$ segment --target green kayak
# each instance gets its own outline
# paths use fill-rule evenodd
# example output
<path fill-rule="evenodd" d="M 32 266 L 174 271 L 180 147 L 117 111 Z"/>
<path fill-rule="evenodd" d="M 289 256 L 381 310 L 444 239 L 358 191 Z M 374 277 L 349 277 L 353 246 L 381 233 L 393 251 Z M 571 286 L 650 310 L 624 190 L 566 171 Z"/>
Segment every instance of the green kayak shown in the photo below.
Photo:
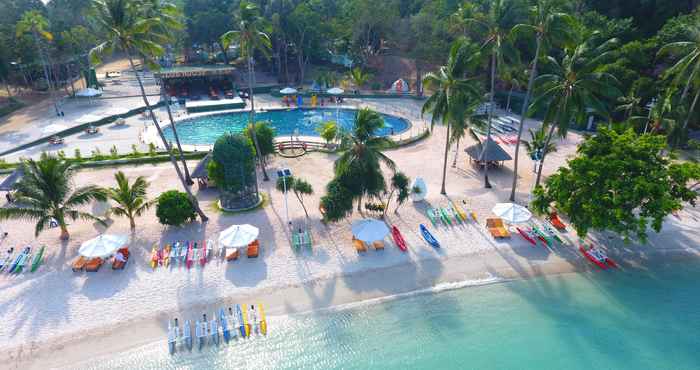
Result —
<path fill-rule="evenodd" d="M 43 254 L 46 247 L 44 244 L 40 249 L 38 253 L 33 258 L 30 271 L 35 272 L 43 261 Z"/>

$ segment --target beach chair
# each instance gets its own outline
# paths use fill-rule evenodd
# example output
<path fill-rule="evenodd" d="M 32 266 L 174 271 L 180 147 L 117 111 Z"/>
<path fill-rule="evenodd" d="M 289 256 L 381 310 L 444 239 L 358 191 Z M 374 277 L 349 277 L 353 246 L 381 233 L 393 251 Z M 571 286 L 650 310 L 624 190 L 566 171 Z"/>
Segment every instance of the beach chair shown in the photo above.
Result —
<path fill-rule="evenodd" d="M 119 249 L 117 253 L 121 253 L 124 257 L 126 261 L 120 261 L 115 258 L 112 265 L 112 269 L 115 270 L 124 269 L 125 266 L 128 261 L 130 254 L 127 246 L 123 248 Z"/>
<path fill-rule="evenodd" d="M 376 240 L 378 241 L 374 241 L 372 244 L 376 251 L 377 250 L 384 250 L 384 242 L 381 240 Z"/>
<path fill-rule="evenodd" d="M 102 258 L 97 257 L 90 260 L 85 264 L 85 271 L 88 272 L 97 272 L 104 262 Z"/>
<path fill-rule="evenodd" d="M 71 266 L 73 271 L 76 272 L 82 271 L 85 267 L 85 266 L 88 261 L 88 259 L 83 256 L 79 256 L 76 260 L 74 260 Z"/>
<path fill-rule="evenodd" d="M 237 248 L 231 248 L 226 250 L 225 258 L 227 262 L 230 261 L 236 260 L 239 258 L 240 254 L 239 249 Z"/>
<path fill-rule="evenodd" d="M 549 220 L 552 225 L 556 228 L 560 230 L 566 230 L 566 226 L 559 218 L 557 213 L 556 212 L 552 212 L 549 217 Z"/>
<path fill-rule="evenodd" d="M 488 218 L 486 221 L 486 226 L 489 231 L 494 238 L 506 238 L 510 237 L 510 234 L 506 228 L 502 219 L 500 218 Z"/>
<path fill-rule="evenodd" d="M 362 241 L 353 237 L 353 244 L 355 247 L 358 253 L 367 251 L 367 247 L 365 243 Z"/>
<path fill-rule="evenodd" d="M 247 257 L 250 258 L 257 258 L 259 255 L 259 248 L 260 244 L 258 240 L 255 240 L 255 241 L 249 244 L 247 248 Z"/>

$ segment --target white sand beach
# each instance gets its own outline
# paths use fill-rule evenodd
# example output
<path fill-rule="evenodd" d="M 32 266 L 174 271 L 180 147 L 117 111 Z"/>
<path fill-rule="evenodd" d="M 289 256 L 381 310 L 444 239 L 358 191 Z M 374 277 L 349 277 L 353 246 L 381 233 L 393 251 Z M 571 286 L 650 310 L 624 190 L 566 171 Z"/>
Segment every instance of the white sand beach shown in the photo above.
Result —
<path fill-rule="evenodd" d="M 132 255 L 125 271 L 113 271 L 108 265 L 95 273 L 73 273 L 70 268 L 80 243 L 104 232 L 128 234 L 128 222 L 122 218 L 111 221 L 108 228 L 85 222 L 76 222 L 69 227 L 71 238 L 68 243 L 60 243 L 57 229 L 48 230 L 35 239 L 32 223 L 24 221 L 2 222 L 2 228 L 10 233 L 0 246 L 48 245 L 46 264 L 35 273 L 0 276 L 0 312 L 4 320 L 0 330 L 0 367 L 30 369 L 64 366 L 98 356 L 102 356 L 145 343 L 164 339 L 167 319 L 174 316 L 191 317 L 234 302 L 261 301 L 266 303 L 269 316 L 290 314 L 432 287 L 437 283 L 529 277 L 538 274 L 593 270 L 589 264 L 571 244 L 548 248 L 531 246 L 517 235 L 505 241 L 495 241 L 482 225 L 494 204 L 507 199 L 513 163 L 490 173 L 494 189 L 484 190 L 480 173 L 461 152 L 456 168 L 449 168 L 447 192 L 452 200 L 467 200 L 468 208 L 477 212 L 481 223 L 431 229 L 444 247 L 436 251 L 423 241 L 418 230 L 419 223 L 430 224 L 424 213 L 425 207 L 447 205 L 449 199 L 439 194 L 445 129 L 438 127 L 429 139 L 387 153 L 409 177 L 423 176 L 429 188 L 426 202 L 404 204 L 397 215 L 389 212 L 387 221 L 401 229 L 409 245 L 409 253 L 403 253 L 387 238 L 386 249 L 358 255 L 351 243 L 350 222 L 362 217 L 356 212 L 351 219 L 327 226 L 319 222 L 318 197 L 325 192 L 324 185 L 331 179 L 333 155 L 314 153 L 295 159 L 274 159 L 268 171 L 285 165 L 311 183 L 317 196 L 309 197 L 307 207 L 310 211 L 308 223 L 314 238 L 313 250 L 296 253 L 291 249 L 286 225 L 283 195 L 274 189 L 274 181 L 260 183 L 268 203 L 261 209 L 241 214 L 225 214 L 215 210 L 216 194 L 213 190 L 200 191 L 198 197 L 211 219 L 207 224 L 195 223 L 182 228 L 165 228 L 158 223 L 153 210 L 137 220 L 137 229 L 130 243 Z M 147 263 L 152 245 L 184 240 L 216 239 L 220 231 L 231 225 L 249 223 L 260 228 L 261 254 L 257 259 L 242 258 L 230 263 L 214 259 L 205 266 L 188 269 L 181 267 L 151 269 Z M 618 239 L 600 235 L 594 237 L 625 268 L 666 261 L 672 256 L 700 256 L 700 211 L 690 208 L 667 220 L 662 233 L 652 235 L 647 245 L 624 244 Z M 154 165 L 120 167 L 129 177 L 144 176 L 151 182 L 150 197 L 179 186 L 169 163 Z M 113 168 L 80 171 L 76 183 L 113 186 Z M 550 173 L 572 154 L 580 137 L 572 133 L 546 165 L 546 173 Z M 532 179 L 532 163 L 526 158 L 522 166 L 518 200 L 525 204 Z M 305 223 L 303 211 L 294 198 L 289 197 L 290 216 L 295 226 Z M 563 236 L 574 242 L 576 237 L 571 231 Z M 95 204 L 91 209 L 98 214 L 104 207 Z"/>

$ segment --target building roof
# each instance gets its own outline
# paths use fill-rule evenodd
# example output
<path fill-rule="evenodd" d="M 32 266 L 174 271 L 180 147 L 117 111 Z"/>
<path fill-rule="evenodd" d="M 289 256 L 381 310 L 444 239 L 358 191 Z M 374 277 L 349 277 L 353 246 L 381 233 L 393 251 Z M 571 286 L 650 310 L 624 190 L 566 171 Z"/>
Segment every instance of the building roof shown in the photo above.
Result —
<path fill-rule="evenodd" d="M 208 176 L 208 164 L 212 157 L 212 153 L 210 151 L 197 165 L 192 172 L 191 175 L 192 178 L 207 178 Z"/>
<path fill-rule="evenodd" d="M 490 138 L 487 147 L 488 153 L 484 153 L 483 147 L 481 143 L 478 143 L 465 149 L 465 152 L 473 159 L 478 161 L 495 162 L 510 160 L 512 160 L 512 157 L 494 141 Z"/>
<path fill-rule="evenodd" d="M 15 183 L 19 181 L 23 177 L 24 173 L 22 169 L 18 168 L 7 177 L 0 183 L 0 191 L 9 191 L 13 190 L 13 187 Z"/>
<path fill-rule="evenodd" d="M 209 66 L 180 66 L 169 68 L 164 68 L 154 73 L 154 77 L 161 79 L 184 78 L 193 77 L 212 76 L 231 75 L 236 69 L 236 67 L 220 65 L 213 65 Z"/>

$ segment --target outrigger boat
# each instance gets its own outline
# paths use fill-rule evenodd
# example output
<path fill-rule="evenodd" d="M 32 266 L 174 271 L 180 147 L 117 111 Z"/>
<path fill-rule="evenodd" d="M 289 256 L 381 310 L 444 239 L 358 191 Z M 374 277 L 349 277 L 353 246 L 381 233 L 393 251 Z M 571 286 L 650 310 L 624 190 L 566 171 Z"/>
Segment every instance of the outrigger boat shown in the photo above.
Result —
<path fill-rule="evenodd" d="M 198 344 L 198 350 L 202 350 L 206 343 L 207 331 L 207 323 L 206 314 L 203 314 L 203 321 L 197 320 L 195 324 L 195 334 L 197 338 Z"/>
<path fill-rule="evenodd" d="M 245 332 L 245 337 L 250 337 L 251 335 L 251 325 L 249 322 L 249 320 L 247 308 L 244 304 L 242 307 L 241 305 L 242 312 L 241 316 L 242 318 L 243 328 Z"/>
<path fill-rule="evenodd" d="M 22 259 L 30 252 L 31 248 L 28 246 L 24 248 L 24 249 L 15 259 L 11 265 L 8 272 L 10 273 L 14 273 Z"/>
<path fill-rule="evenodd" d="M 183 342 L 187 349 L 191 351 L 193 342 L 192 344 L 191 328 L 191 324 L 189 320 L 185 320 L 185 325 L 183 329 L 183 337 L 182 335 Z"/>
<path fill-rule="evenodd" d="M 231 307 L 228 307 L 228 320 L 230 327 L 230 332 L 232 337 L 237 337 L 239 332 L 240 332 L 239 327 L 240 327 L 239 322 L 237 316 Z"/>
<path fill-rule="evenodd" d="M 429 244 L 435 248 L 441 248 L 440 244 L 434 236 L 430 233 L 425 225 L 421 224 L 420 225 L 420 230 L 423 237 Z"/>
<path fill-rule="evenodd" d="M 255 305 L 251 304 L 249 309 L 248 311 L 249 319 L 250 333 L 259 332 L 259 324 L 257 315 Z"/>
<path fill-rule="evenodd" d="M 0 271 L 3 271 L 8 268 L 11 262 L 13 253 L 14 253 L 14 248 L 10 248 L 7 252 L 5 258 L 0 261 Z"/>
<path fill-rule="evenodd" d="M 170 261 L 172 248 L 173 247 L 169 244 L 165 246 L 163 253 L 163 264 L 166 268 L 167 267 L 170 265 Z"/>
<path fill-rule="evenodd" d="M 210 322 L 209 327 L 210 331 L 210 335 L 214 343 L 218 346 L 220 342 L 219 331 L 218 326 L 218 322 L 216 318 L 213 318 Z"/>
<path fill-rule="evenodd" d="M 461 219 L 463 223 L 467 221 L 467 215 L 462 208 L 460 208 L 457 204 L 453 203 L 451 203 L 451 205 L 454 210 Z"/>
<path fill-rule="evenodd" d="M 461 218 L 457 213 L 454 208 L 450 205 L 446 208 L 447 213 L 455 220 L 455 224 L 460 224 L 462 223 L 462 219 Z"/>
<path fill-rule="evenodd" d="M 259 320 L 259 326 L 261 334 L 266 335 L 267 335 L 267 323 L 264 310 L 264 307 L 262 303 L 258 304 L 260 315 Z"/>
<path fill-rule="evenodd" d="M 42 246 L 37 254 L 33 258 L 30 271 L 35 272 L 38 268 L 42 262 L 44 252 L 47 246 L 43 245 Z"/>
<path fill-rule="evenodd" d="M 201 266 L 203 266 L 206 264 L 207 260 L 208 253 L 207 249 L 207 245 L 205 241 L 203 239 L 202 241 L 201 248 L 201 252 L 199 261 Z"/>
<path fill-rule="evenodd" d="M 561 244 L 564 244 L 564 242 L 557 234 L 556 230 L 551 225 L 547 223 L 543 223 L 543 227 L 544 231 L 548 234 L 555 240 Z"/>
<path fill-rule="evenodd" d="M 426 212 L 426 214 L 429 219 L 434 227 L 437 227 L 437 222 L 436 217 L 434 211 L 434 209 L 430 208 L 428 208 Z"/>
<path fill-rule="evenodd" d="M 229 325 L 224 308 L 219 309 L 219 317 L 220 325 L 222 329 L 222 334 L 225 342 L 227 343 L 230 341 L 231 337 L 229 326 Z"/>
<path fill-rule="evenodd" d="M 584 256 L 589 260 L 599 267 L 604 270 L 609 267 L 618 268 L 618 264 L 611 259 L 600 249 L 595 247 L 591 247 L 587 250 L 583 245 L 579 245 L 579 249 Z"/>
<path fill-rule="evenodd" d="M 533 233 L 547 246 L 551 246 L 553 243 L 553 239 L 548 235 L 543 232 L 533 225 L 531 228 Z"/>
<path fill-rule="evenodd" d="M 446 226 L 452 226 L 452 223 L 447 213 L 444 208 L 439 208 L 440 216 L 443 222 Z"/>
<path fill-rule="evenodd" d="M 236 306 L 236 314 L 238 326 L 242 338 L 245 338 L 247 332 L 243 313 L 240 305 L 238 303 Z"/>
<path fill-rule="evenodd" d="M 157 267 L 158 263 L 158 246 L 156 245 L 155 244 L 152 248 L 152 250 L 150 262 L 151 267 L 154 269 Z"/>
<path fill-rule="evenodd" d="M 32 254 L 30 250 L 28 253 L 24 254 L 18 263 L 18 264 L 15 269 L 14 273 L 18 274 L 22 272 L 24 268 L 29 262 L 32 256 Z"/>
<path fill-rule="evenodd" d="M 528 232 L 518 227 L 516 227 L 516 229 L 518 232 L 523 238 L 534 246 L 538 245 L 534 237 Z"/>
<path fill-rule="evenodd" d="M 194 255 L 194 246 L 192 242 L 188 242 L 188 246 L 185 261 L 186 266 L 189 270 L 191 268 Z"/>
<path fill-rule="evenodd" d="M 175 353 L 178 335 L 178 330 L 177 318 L 174 319 L 175 323 L 174 327 L 170 321 L 168 321 L 168 345 L 169 351 L 171 355 Z"/>

